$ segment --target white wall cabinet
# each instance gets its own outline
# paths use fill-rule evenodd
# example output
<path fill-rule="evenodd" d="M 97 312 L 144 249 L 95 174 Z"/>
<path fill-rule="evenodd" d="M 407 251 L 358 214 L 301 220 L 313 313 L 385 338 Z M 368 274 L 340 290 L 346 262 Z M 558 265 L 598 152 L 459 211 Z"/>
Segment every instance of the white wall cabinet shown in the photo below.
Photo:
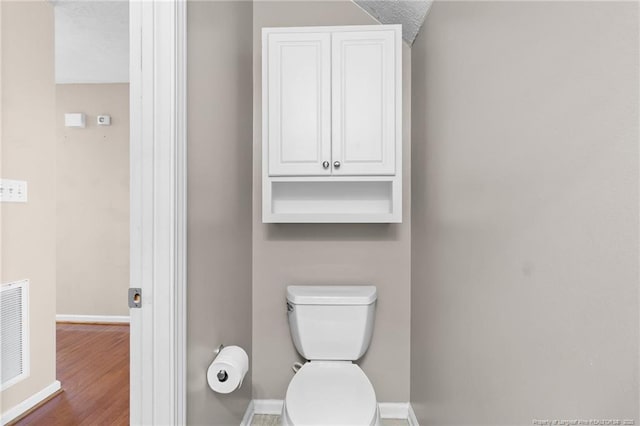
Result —
<path fill-rule="evenodd" d="M 401 25 L 381 25 L 377 26 L 264 28 L 262 37 L 263 137 L 263 222 L 401 222 L 402 138 Z"/>

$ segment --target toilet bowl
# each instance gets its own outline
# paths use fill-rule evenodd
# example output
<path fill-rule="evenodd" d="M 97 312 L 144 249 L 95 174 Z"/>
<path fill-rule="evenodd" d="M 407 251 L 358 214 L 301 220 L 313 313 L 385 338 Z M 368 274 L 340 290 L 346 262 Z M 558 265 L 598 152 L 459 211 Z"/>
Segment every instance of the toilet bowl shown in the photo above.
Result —
<path fill-rule="evenodd" d="M 366 375 L 357 365 L 347 361 L 313 361 L 305 364 L 297 373 L 289 384 L 282 412 L 282 424 L 288 426 L 374 426 L 380 424 L 377 401 L 373 387 Z"/>
<path fill-rule="evenodd" d="M 366 351 L 371 341 L 376 298 L 376 288 L 371 286 L 304 286 L 289 286 L 287 294 L 287 308 L 290 328 L 295 347 L 302 356 L 309 359 L 292 378 L 287 390 L 281 417 L 281 424 L 287 426 L 376 426 L 380 424 L 380 416 L 374 388 L 362 369 L 352 362 L 360 358 Z"/>

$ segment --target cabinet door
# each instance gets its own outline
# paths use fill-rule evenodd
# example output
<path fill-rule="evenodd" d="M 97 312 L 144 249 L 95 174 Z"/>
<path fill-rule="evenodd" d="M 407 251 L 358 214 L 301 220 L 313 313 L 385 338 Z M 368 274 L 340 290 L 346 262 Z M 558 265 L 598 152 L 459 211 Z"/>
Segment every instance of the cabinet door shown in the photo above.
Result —
<path fill-rule="evenodd" d="M 267 93 L 266 114 L 262 117 L 268 122 L 268 172 L 270 176 L 303 175 L 329 175 L 331 171 L 331 127 L 330 104 L 331 64 L 330 33 L 274 33 L 268 35 L 268 63 L 266 79 Z"/>
<path fill-rule="evenodd" d="M 396 111 L 396 88 L 397 56 L 402 52 L 396 52 L 396 31 L 367 31 L 337 32 L 332 34 L 332 160 L 333 174 L 342 175 L 395 175 L 396 131 Z"/>

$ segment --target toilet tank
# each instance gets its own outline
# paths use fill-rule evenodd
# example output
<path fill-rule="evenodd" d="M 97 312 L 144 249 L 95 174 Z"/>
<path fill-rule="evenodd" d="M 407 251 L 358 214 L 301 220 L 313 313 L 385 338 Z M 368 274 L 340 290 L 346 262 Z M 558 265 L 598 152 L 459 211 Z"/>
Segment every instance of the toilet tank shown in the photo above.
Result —
<path fill-rule="evenodd" d="M 354 361 L 363 356 L 370 344 L 373 330 L 377 292 L 375 286 L 288 286 L 287 291 L 287 305 L 289 326 L 294 344 L 298 352 L 307 360 L 337 360 Z"/>

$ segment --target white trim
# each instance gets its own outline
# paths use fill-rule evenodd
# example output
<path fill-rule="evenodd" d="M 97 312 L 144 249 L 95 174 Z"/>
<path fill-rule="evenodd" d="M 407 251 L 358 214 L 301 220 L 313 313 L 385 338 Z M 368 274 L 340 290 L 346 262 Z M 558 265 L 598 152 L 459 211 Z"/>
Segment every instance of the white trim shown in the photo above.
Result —
<path fill-rule="evenodd" d="M 277 400 L 270 399 L 266 400 L 254 400 L 250 401 L 242 421 L 241 426 L 247 426 L 251 424 L 251 421 L 256 414 L 267 415 L 281 415 L 283 406 L 283 400 Z M 381 419 L 407 419 L 410 426 L 419 426 L 416 418 L 410 403 L 389 403 L 382 402 L 378 403 Z"/>
<path fill-rule="evenodd" d="M 187 281 L 187 150 L 187 48 L 187 0 L 178 0 L 176 8 L 175 25 L 175 44 L 176 48 L 175 59 L 175 158 L 175 220 L 176 224 L 175 247 L 175 267 L 176 298 L 175 302 L 176 316 L 176 322 L 175 326 L 177 331 L 175 344 L 176 362 L 177 424 L 182 425 L 187 423 Z"/>
<path fill-rule="evenodd" d="M 131 261 L 130 286 L 142 288 L 142 308 L 130 310 L 131 322 L 131 370 L 130 424 L 186 424 L 186 311 L 185 307 L 186 299 L 186 132 L 186 0 L 170 1 L 154 0 L 142 2 L 130 2 L 130 70 L 131 150 L 130 159 L 131 175 L 130 194 L 131 216 Z"/>
<path fill-rule="evenodd" d="M 255 401 L 251 400 L 248 405 L 242 420 L 240 424 L 240 426 L 250 426 L 252 422 L 255 411 L 254 406 L 254 402 Z"/>
<path fill-rule="evenodd" d="M 130 316 L 100 315 L 78 315 L 56 314 L 56 322 L 88 323 L 112 323 L 117 324 L 130 323 Z"/>
<path fill-rule="evenodd" d="M 268 33 L 272 34 L 296 32 L 301 33 L 328 32 L 335 31 L 351 31 L 355 32 L 366 31 L 380 31 L 382 27 L 390 28 L 396 26 L 401 29 L 401 26 L 397 24 L 375 24 L 371 25 L 355 25 L 333 26 L 310 26 L 274 27 L 263 27 L 262 32 L 263 34 Z"/>
<path fill-rule="evenodd" d="M 415 413 L 411 404 L 409 402 L 408 409 L 408 419 L 409 426 L 419 426 L 419 422 L 418 421 Z"/>
<path fill-rule="evenodd" d="M 253 400 L 254 410 L 254 414 L 279 415 L 283 412 L 282 411 L 284 400 L 279 400 L 267 399 L 265 400 Z"/>
<path fill-rule="evenodd" d="M 143 110 L 142 101 L 143 83 L 142 66 L 143 38 L 142 33 L 143 27 L 151 25 L 148 19 L 143 23 L 143 2 L 129 2 L 130 12 L 130 286 L 142 286 L 143 254 L 144 241 L 141 229 L 145 218 L 141 217 L 143 210 L 142 192 L 142 170 L 137 169 L 143 162 L 142 131 L 143 126 L 142 122 Z M 142 342 L 143 332 L 142 309 L 137 312 L 130 311 L 131 326 L 130 331 L 130 417 L 132 425 L 141 424 L 143 416 L 150 411 L 148 398 L 143 403 L 143 377 L 146 372 L 139 369 L 144 365 L 142 359 L 144 348 L 149 341 L 150 333 L 146 336 L 146 340 Z M 147 291 L 142 301 L 146 302 Z M 149 47 L 145 45 L 147 52 Z"/>
<path fill-rule="evenodd" d="M 386 403 L 382 402 L 378 404 L 381 418 L 388 419 L 407 419 L 409 412 L 409 403 Z"/>
<path fill-rule="evenodd" d="M 5 425 L 19 417 L 39 404 L 61 389 L 61 383 L 57 380 L 52 383 L 33 395 L 12 408 L 2 413 L 0 424 Z"/>

